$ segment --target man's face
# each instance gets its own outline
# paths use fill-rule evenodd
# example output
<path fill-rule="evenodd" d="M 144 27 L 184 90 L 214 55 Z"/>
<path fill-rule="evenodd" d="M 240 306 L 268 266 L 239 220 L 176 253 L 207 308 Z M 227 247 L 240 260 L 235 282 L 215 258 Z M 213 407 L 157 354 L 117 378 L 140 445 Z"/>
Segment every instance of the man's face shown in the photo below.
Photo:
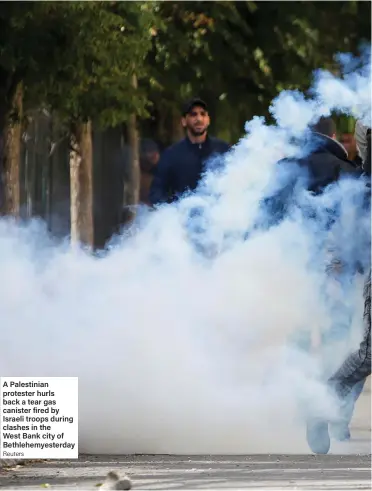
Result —
<path fill-rule="evenodd" d="M 340 141 L 348 153 L 355 151 L 355 141 L 352 134 L 343 134 L 341 137 Z"/>
<path fill-rule="evenodd" d="M 194 106 L 187 115 L 182 118 L 182 126 L 190 132 L 194 136 L 201 136 L 205 134 L 210 124 L 210 120 L 208 112 L 203 108 L 199 106 Z"/>

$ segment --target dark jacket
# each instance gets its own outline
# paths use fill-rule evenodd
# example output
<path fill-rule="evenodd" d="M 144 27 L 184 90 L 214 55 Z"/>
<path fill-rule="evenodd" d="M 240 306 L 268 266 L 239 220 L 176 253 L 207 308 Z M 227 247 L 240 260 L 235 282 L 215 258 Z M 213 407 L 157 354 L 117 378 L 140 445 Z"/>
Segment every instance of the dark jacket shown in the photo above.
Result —
<path fill-rule="evenodd" d="M 262 216 L 268 226 L 278 223 L 286 214 L 295 203 L 296 195 L 295 189 L 297 185 L 315 194 L 320 194 L 329 185 L 335 182 L 345 175 L 358 177 L 362 174 L 362 170 L 355 168 L 348 159 L 346 151 L 342 145 L 336 141 L 326 136 L 316 133 L 312 133 L 311 137 L 308 141 L 304 142 L 304 147 L 309 147 L 309 152 L 306 157 L 295 161 L 285 160 L 278 163 L 275 180 L 279 182 L 273 184 L 274 192 L 267 195 L 263 201 Z"/>
<path fill-rule="evenodd" d="M 214 155 L 223 154 L 229 150 L 229 145 L 223 141 L 212 137 L 207 137 L 206 142 L 199 144 L 193 144 L 187 137 L 165 150 L 160 159 L 157 167 L 150 191 L 149 196 L 150 201 L 153 205 L 165 202 L 171 202 L 188 190 L 193 191 L 197 186 L 202 176 L 203 172 L 207 170 L 205 165 L 207 160 Z"/>
<path fill-rule="evenodd" d="M 341 176 L 350 175 L 358 176 L 362 174 L 361 169 L 356 168 L 348 158 L 347 152 L 343 146 L 333 139 L 318 133 L 313 133 L 313 137 L 308 144 L 313 146 L 313 149 L 307 157 L 299 161 L 299 166 L 305 166 L 308 172 L 308 179 L 307 184 L 309 190 L 319 194 L 326 186 L 337 181 Z"/>

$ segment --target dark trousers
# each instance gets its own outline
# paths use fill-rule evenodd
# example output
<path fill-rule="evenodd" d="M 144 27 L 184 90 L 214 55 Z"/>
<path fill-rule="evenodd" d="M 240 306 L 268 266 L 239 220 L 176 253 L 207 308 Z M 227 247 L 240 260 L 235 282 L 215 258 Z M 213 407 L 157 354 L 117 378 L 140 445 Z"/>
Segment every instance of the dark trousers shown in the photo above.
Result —
<path fill-rule="evenodd" d="M 342 424 L 349 425 L 352 419 L 354 411 L 355 405 L 364 388 L 365 383 L 367 378 L 364 379 L 357 383 L 349 394 L 344 400 L 342 406 L 342 410 L 341 417 L 342 421 L 340 421 Z"/>
<path fill-rule="evenodd" d="M 371 269 L 370 269 L 365 282 L 364 291 L 364 314 L 363 318 L 364 328 L 363 338 L 359 347 L 359 349 L 349 355 L 340 367 L 329 380 L 329 384 L 333 388 L 340 399 L 344 400 L 348 397 L 355 386 L 371 374 Z"/>

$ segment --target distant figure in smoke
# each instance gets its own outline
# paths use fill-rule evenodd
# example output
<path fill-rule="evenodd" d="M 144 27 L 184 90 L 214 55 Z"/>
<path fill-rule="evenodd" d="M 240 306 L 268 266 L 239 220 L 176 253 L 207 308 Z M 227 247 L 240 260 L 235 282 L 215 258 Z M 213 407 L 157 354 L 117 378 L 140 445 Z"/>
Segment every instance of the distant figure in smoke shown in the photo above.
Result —
<path fill-rule="evenodd" d="M 368 145 L 368 139 L 370 139 L 370 130 L 359 122 L 358 120 L 355 127 L 355 135 L 349 135 L 345 142 L 348 144 L 347 149 L 349 158 L 352 158 L 353 164 L 357 170 L 358 173 L 365 176 L 370 176 L 370 165 L 371 157 L 367 155 L 368 149 L 370 153 L 370 142 Z M 353 414 L 355 404 L 363 390 L 367 378 L 365 378 L 355 385 L 349 395 L 345 399 L 342 409 L 342 421 L 332 424 L 330 428 L 332 437 L 333 437 L 341 441 L 349 440 L 351 438 L 349 427 Z M 368 202 L 367 207 L 369 208 L 370 204 Z"/>
<path fill-rule="evenodd" d="M 205 162 L 214 155 L 223 154 L 229 150 L 229 146 L 226 142 L 208 135 L 208 129 L 210 122 L 207 104 L 199 98 L 195 98 L 185 104 L 183 111 L 182 124 L 186 132 L 186 137 L 166 150 L 161 156 L 150 191 L 149 198 L 152 205 L 174 201 L 186 192 L 195 190 L 199 183 L 205 170 Z"/>
<path fill-rule="evenodd" d="M 328 185 L 337 180 L 345 174 L 359 175 L 352 164 L 348 157 L 348 152 L 341 143 L 337 141 L 337 132 L 334 120 L 330 117 L 321 117 L 318 122 L 311 127 L 312 137 L 315 147 L 308 157 L 304 159 L 302 164 L 306 166 L 309 170 L 309 190 L 316 192 L 320 192 Z"/>
<path fill-rule="evenodd" d="M 349 162 L 347 150 L 337 141 L 336 132 L 336 125 L 331 117 L 322 117 L 316 124 L 312 126 L 310 134 L 303 145 L 310 149 L 307 156 L 295 161 L 285 159 L 278 163 L 277 172 L 274 177 L 274 181 L 279 183 L 279 190 L 274 182 L 274 190 L 268 194 L 262 203 L 262 222 L 257 225 L 264 228 L 274 226 L 283 220 L 297 205 L 295 194 L 298 183 L 303 188 L 316 195 L 321 193 L 331 184 L 339 180 L 342 176 L 347 175 L 359 176 L 360 172 Z M 283 181 L 282 173 L 290 177 L 283 179 L 286 184 L 282 185 Z"/>
<path fill-rule="evenodd" d="M 366 276 L 364 291 L 364 309 L 363 322 L 364 326 L 363 337 L 358 350 L 349 355 L 341 366 L 328 380 L 328 386 L 335 394 L 340 401 L 341 408 L 349 402 L 348 397 L 357 384 L 362 383 L 371 373 L 371 270 L 370 268 Z M 321 454 L 327 454 L 330 448 L 329 421 L 317 418 L 313 418 L 308 421 L 307 426 L 307 438 L 309 446 L 314 453 Z M 371 143 L 370 138 L 371 130 L 363 125 L 359 122 L 357 122 L 355 133 L 359 152 L 363 162 L 363 170 L 368 178 L 367 184 L 369 200 L 370 200 L 371 156 Z M 341 419 L 343 416 L 343 411 L 341 411 Z"/>
<path fill-rule="evenodd" d="M 327 163 L 334 166 L 334 175 L 341 177 L 348 174 L 358 177 L 362 174 L 362 158 L 357 159 L 351 148 L 347 149 L 337 142 L 336 130 L 336 126 L 332 118 L 321 118 L 318 123 L 312 127 L 312 131 L 324 138 L 324 145 L 321 145 L 315 153 L 310 156 L 309 161 L 311 166 L 316 161 Z M 340 441 L 344 441 L 350 439 L 350 434 L 349 425 L 351 421 L 356 401 L 363 390 L 365 382 L 365 378 L 353 387 L 353 388 L 344 406 L 343 421 L 331 426 L 331 432 L 333 437 Z M 333 338 L 339 339 L 349 331 L 352 319 L 348 313 L 343 301 L 334 306 L 338 313 L 338 318 L 329 332 L 323 333 L 322 338 L 324 344 L 332 342 Z M 335 279 L 339 284 L 344 286 L 350 283 L 351 279 L 356 273 L 359 265 L 355 264 L 348 268 L 344 266 L 341 259 L 334 256 L 328 268 L 329 275 Z M 347 288 L 343 288 L 344 295 L 348 295 Z M 353 138 L 355 145 L 355 151 L 357 151 L 355 138 Z M 343 269 L 349 269 L 348 274 L 343 271 Z M 331 153 L 331 157 L 327 156 L 327 152 Z M 354 157 L 352 163 L 349 157 Z"/>
<path fill-rule="evenodd" d="M 358 178 L 361 176 L 362 170 L 354 165 L 348 158 L 348 153 L 341 143 L 337 142 L 336 127 L 334 120 L 329 117 L 323 117 L 310 128 L 311 132 L 305 144 L 309 145 L 310 151 L 306 157 L 296 161 L 285 161 L 279 162 L 278 170 L 279 174 L 286 167 L 289 171 L 289 181 L 265 200 L 263 217 L 266 222 L 265 226 L 274 226 L 290 214 L 292 210 L 298 206 L 296 198 L 296 187 L 298 183 L 314 195 L 318 195 L 324 192 L 328 186 L 347 176 Z M 359 264 L 345 264 L 335 251 L 330 251 L 327 269 L 327 274 L 329 281 L 337 281 L 343 292 L 344 297 L 348 295 L 347 287 L 358 270 Z M 332 342 L 348 334 L 352 320 L 347 308 L 342 301 L 334 305 L 333 299 L 328 298 L 332 303 L 333 312 L 337 313 L 331 329 L 322 333 L 322 343 L 332 345 Z M 353 387 L 343 411 L 343 420 L 331 426 L 332 434 L 335 438 L 342 441 L 350 438 L 349 426 L 356 401 L 363 389 L 365 378 Z M 298 348 L 308 351 L 311 346 L 311 331 L 306 326 L 298 331 L 292 341 Z M 337 214 L 334 209 L 329 211 L 325 225 L 326 230 L 330 229 L 337 219 Z M 316 210 L 306 210 L 306 214 L 316 221 L 317 217 Z M 343 244 L 336 244 L 336 249 L 341 249 Z"/>

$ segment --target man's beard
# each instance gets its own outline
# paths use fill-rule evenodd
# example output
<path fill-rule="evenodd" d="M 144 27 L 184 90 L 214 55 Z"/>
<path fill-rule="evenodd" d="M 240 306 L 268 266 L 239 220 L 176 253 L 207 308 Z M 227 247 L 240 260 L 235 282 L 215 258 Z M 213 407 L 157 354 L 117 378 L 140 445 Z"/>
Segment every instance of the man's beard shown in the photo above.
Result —
<path fill-rule="evenodd" d="M 188 129 L 192 136 L 197 137 L 202 136 L 207 133 L 207 128 L 205 128 L 201 130 L 194 130 L 193 128 L 189 127 L 188 128 Z"/>

